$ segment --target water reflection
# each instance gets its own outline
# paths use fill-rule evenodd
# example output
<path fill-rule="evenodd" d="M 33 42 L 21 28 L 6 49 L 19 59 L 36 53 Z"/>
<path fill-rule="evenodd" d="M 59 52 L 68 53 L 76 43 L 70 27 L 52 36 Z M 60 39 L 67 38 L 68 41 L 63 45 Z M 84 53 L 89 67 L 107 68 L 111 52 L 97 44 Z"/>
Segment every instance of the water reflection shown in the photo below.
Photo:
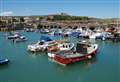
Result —
<path fill-rule="evenodd" d="M 96 56 L 92 58 L 92 59 L 79 62 L 72 63 L 68 65 L 66 65 L 66 66 L 55 63 L 55 61 L 53 59 L 49 58 L 48 59 L 53 65 L 54 63 L 54 65 L 57 69 L 59 71 L 63 72 L 67 71 L 72 70 L 72 71 L 78 69 L 78 68 L 81 69 L 90 69 L 93 64 L 97 61 L 97 57 Z"/>
<path fill-rule="evenodd" d="M 7 64 L 0 65 L 0 71 L 3 70 L 8 69 L 8 68 L 10 64 L 10 62 Z"/>
<path fill-rule="evenodd" d="M 28 51 L 27 55 L 31 56 L 33 58 L 38 58 L 36 57 L 41 56 L 48 55 L 46 53 L 48 52 L 30 52 Z"/>
<path fill-rule="evenodd" d="M 62 66 L 56 63 L 49 59 L 49 62 L 47 58 L 48 58 L 47 53 L 43 52 L 33 53 L 27 52 L 27 45 L 33 42 L 34 42 L 38 41 L 41 35 L 36 33 L 28 33 L 24 32 L 25 36 L 29 39 L 26 43 L 14 44 L 9 40 L 5 40 L 7 39 L 1 35 L 5 33 L 0 33 L 0 44 L 1 48 L 0 50 L 1 54 L 0 54 L 1 56 L 9 59 L 10 61 L 11 62 L 6 65 L 4 65 L 0 66 L 0 81 L 4 81 L 5 80 L 7 82 L 13 78 L 17 81 L 21 80 L 24 81 L 36 80 L 40 82 L 41 80 L 46 81 L 46 79 L 50 81 L 56 82 L 61 80 L 61 82 L 63 81 L 67 82 L 71 82 L 75 81 L 80 82 L 97 82 L 97 81 L 102 79 L 104 82 L 109 81 L 113 82 L 117 79 L 118 75 L 117 73 L 118 73 L 117 69 L 118 69 L 118 60 L 119 59 L 118 54 L 119 56 L 120 43 L 115 43 L 108 41 L 96 41 L 96 43 L 98 43 L 100 48 L 96 56 L 90 60 L 88 60 L 80 62 L 73 63 L 69 65 L 65 66 Z M 79 41 L 80 39 L 69 38 L 65 38 L 71 40 L 71 42 Z M 57 39 L 61 37 L 56 36 L 52 36 L 53 39 Z M 104 75 L 103 73 L 104 71 Z M 108 78 L 109 77 L 111 78 Z"/>

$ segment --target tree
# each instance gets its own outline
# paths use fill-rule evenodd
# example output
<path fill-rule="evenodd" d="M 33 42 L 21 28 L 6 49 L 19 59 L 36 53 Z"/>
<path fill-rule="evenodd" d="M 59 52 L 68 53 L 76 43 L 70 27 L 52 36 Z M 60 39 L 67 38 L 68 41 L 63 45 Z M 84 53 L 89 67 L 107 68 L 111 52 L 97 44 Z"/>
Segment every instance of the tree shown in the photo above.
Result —
<path fill-rule="evenodd" d="M 18 20 L 14 18 L 12 18 L 12 22 L 18 22 Z"/>
<path fill-rule="evenodd" d="M 25 22 L 24 17 L 20 17 L 20 22 L 24 22 L 24 20 Z"/>
<path fill-rule="evenodd" d="M 39 24 L 38 24 L 37 28 L 40 29 L 43 27 L 43 25 Z"/>
<path fill-rule="evenodd" d="M 63 15 L 54 15 L 53 21 L 54 20 L 88 20 L 90 19 L 86 16 L 75 16 Z"/>
<path fill-rule="evenodd" d="M 45 17 L 41 16 L 39 17 L 39 21 L 40 21 Z"/>

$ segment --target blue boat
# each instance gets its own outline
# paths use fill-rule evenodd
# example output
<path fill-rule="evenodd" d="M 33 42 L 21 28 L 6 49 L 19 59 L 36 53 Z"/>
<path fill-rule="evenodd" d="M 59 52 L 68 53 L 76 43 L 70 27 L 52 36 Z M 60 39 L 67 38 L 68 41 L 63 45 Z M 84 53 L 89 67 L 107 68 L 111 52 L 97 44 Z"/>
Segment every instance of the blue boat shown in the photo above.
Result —
<path fill-rule="evenodd" d="M 0 59 L 0 65 L 6 64 L 10 61 L 8 59 Z"/>
<path fill-rule="evenodd" d="M 40 41 L 46 41 L 44 42 L 52 41 L 52 39 L 50 37 L 46 36 L 41 36 L 40 39 Z"/>
<path fill-rule="evenodd" d="M 82 33 L 78 32 L 72 32 L 70 35 L 74 37 L 77 37 Z"/>

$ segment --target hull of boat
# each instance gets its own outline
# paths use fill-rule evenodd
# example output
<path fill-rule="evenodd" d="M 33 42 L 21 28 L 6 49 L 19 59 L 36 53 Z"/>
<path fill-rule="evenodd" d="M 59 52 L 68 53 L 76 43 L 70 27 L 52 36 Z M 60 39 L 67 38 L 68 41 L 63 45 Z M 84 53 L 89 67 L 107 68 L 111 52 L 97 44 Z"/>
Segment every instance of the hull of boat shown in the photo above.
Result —
<path fill-rule="evenodd" d="M 16 39 L 15 42 L 23 42 L 27 41 L 27 39 Z"/>
<path fill-rule="evenodd" d="M 0 65 L 6 64 L 10 61 L 7 59 L 3 59 L 5 60 L 0 60 Z"/>
<path fill-rule="evenodd" d="M 31 52 L 36 52 L 43 51 L 47 51 L 47 48 L 39 47 L 41 48 L 28 48 L 27 50 Z"/>
<path fill-rule="evenodd" d="M 15 39 L 19 37 L 17 37 L 9 36 L 8 39 Z"/>
<path fill-rule="evenodd" d="M 83 56 L 71 58 L 64 58 L 59 55 L 60 54 L 56 55 L 58 54 L 54 55 L 54 57 L 53 58 L 55 62 L 59 63 L 57 64 L 66 65 L 72 63 L 81 61 L 85 60 L 90 59 L 96 55 L 97 50 L 96 50 L 91 53 Z"/>

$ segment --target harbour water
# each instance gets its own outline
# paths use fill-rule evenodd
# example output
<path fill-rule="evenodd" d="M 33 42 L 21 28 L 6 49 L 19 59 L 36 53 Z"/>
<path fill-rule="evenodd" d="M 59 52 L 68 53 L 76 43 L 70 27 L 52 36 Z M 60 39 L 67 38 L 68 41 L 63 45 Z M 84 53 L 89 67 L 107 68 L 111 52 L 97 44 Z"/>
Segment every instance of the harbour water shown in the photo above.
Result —
<path fill-rule="evenodd" d="M 69 66 L 62 66 L 55 63 L 51 60 L 50 60 L 46 54 L 47 53 L 31 53 L 27 52 L 27 45 L 40 39 L 41 34 L 33 32 L 22 32 L 28 39 L 28 41 L 26 42 L 18 43 L 14 43 L 4 37 L 5 33 L 4 32 L 0 32 L 0 57 L 6 58 L 10 59 L 10 63 L 8 65 L 0 66 L 0 82 L 120 82 L 120 43 L 107 42 L 101 41 L 97 41 L 97 42 L 99 45 L 99 49 L 96 57 L 91 60 L 89 60 L 68 65 Z M 50 38 L 57 39 L 61 39 L 61 38 L 53 36 Z M 71 38 L 70 40 L 74 42 L 76 39 Z"/>

